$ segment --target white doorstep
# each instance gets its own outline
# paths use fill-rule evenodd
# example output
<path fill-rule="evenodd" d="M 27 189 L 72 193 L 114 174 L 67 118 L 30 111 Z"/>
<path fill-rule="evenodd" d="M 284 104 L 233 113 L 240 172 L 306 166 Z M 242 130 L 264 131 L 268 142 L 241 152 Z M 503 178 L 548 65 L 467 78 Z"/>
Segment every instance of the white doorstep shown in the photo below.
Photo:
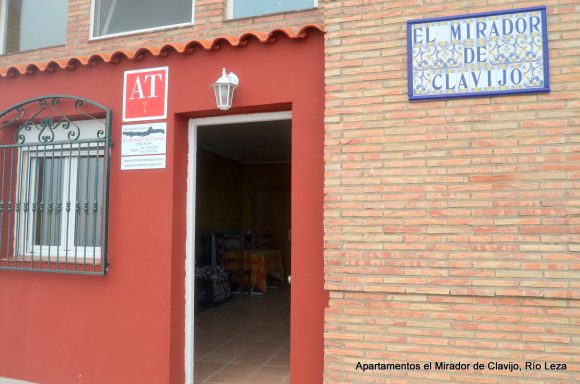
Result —
<path fill-rule="evenodd" d="M 0 384 L 34 384 L 29 382 L 18 380 L 5 378 L 1 378 L 0 376 Z"/>

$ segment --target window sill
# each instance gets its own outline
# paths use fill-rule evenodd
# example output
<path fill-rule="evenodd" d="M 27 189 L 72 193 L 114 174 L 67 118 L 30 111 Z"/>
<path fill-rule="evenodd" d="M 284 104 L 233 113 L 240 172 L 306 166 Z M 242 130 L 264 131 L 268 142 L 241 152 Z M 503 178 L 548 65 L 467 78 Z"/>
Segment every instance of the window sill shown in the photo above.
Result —
<path fill-rule="evenodd" d="M 31 49 L 12 52 L 6 53 L 0 53 L 1 58 L 2 57 L 7 57 L 20 54 L 27 54 L 39 51 L 56 48 L 64 48 L 66 44 L 57 44 L 59 45 L 55 45 L 39 48 Z"/>
<path fill-rule="evenodd" d="M 77 265 L 101 265 L 101 259 L 100 255 L 92 256 L 87 255 L 85 260 L 84 255 L 77 255 L 76 259 L 75 256 L 58 255 L 40 255 L 42 256 L 34 255 L 35 256 L 29 255 L 20 255 L 8 260 L 10 262 L 35 263 L 43 262 L 42 263 L 66 264 Z"/>

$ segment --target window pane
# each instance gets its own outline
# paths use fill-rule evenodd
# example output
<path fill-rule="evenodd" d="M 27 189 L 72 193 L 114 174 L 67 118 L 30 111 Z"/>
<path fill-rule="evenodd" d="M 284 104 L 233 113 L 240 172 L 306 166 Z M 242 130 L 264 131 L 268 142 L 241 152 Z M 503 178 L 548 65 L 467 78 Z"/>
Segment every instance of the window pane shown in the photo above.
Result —
<path fill-rule="evenodd" d="M 229 0 L 234 2 L 233 17 L 238 18 L 247 17 L 265 14 L 310 8 L 315 6 L 314 0 L 272 0 L 268 1 L 262 0 Z"/>
<path fill-rule="evenodd" d="M 193 0 L 168 0 L 164 1 L 154 0 L 96 0 L 94 26 L 94 36 L 100 36 L 170 25 L 191 22 L 192 16 L 192 8 Z"/>
<path fill-rule="evenodd" d="M 49 246 L 47 245 L 59 246 L 61 233 L 61 215 L 58 211 L 58 206 L 62 201 L 63 167 L 63 159 L 59 158 L 38 158 L 31 161 L 35 170 L 36 191 L 31 191 L 34 195 L 32 202 L 36 203 L 36 211 L 34 217 L 35 245 Z"/>
<path fill-rule="evenodd" d="M 40 48 L 64 44 L 66 39 L 67 19 L 67 0 L 8 0 L 8 5 L 5 50 L 7 53 Z"/>
<path fill-rule="evenodd" d="M 101 237 L 102 206 L 103 158 L 87 157 L 78 158 L 77 177 L 77 200 L 81 206 L 76 216 L 75 235 L 75 246 L 80 247 L 100 247 Z"/>

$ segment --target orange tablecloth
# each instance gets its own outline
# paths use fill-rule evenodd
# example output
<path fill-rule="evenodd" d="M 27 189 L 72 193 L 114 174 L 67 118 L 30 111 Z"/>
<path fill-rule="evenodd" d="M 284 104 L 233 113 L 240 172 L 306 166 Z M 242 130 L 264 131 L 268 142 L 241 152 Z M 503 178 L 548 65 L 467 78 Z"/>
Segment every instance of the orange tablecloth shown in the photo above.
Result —
<path fill-rule="evenodd" d="M 284 279 L 284 267 L 281 252 L 277 250 L 249 249 L 244 249 L 244 270 L 250 271 L 250 284 L 266 293 L 267 291 L 267 274 L 272 273 L 276 273 L 280 279 Z"/>

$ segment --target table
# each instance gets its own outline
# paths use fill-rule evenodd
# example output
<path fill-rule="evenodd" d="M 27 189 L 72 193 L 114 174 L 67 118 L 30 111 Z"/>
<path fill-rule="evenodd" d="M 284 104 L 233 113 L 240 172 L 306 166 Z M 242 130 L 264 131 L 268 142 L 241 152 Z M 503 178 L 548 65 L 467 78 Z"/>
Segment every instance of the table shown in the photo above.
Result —
<path fill-rule="evenodd" d="M 267 293 L 267 274 L 276 274 L 278 278 L 282 281 L 284 280 L 284 266 L 282 256 L 280 250 L 271 249 L 244 249 L 244 270 L 250 271 L 250 284 L 264 293 Z"/>

